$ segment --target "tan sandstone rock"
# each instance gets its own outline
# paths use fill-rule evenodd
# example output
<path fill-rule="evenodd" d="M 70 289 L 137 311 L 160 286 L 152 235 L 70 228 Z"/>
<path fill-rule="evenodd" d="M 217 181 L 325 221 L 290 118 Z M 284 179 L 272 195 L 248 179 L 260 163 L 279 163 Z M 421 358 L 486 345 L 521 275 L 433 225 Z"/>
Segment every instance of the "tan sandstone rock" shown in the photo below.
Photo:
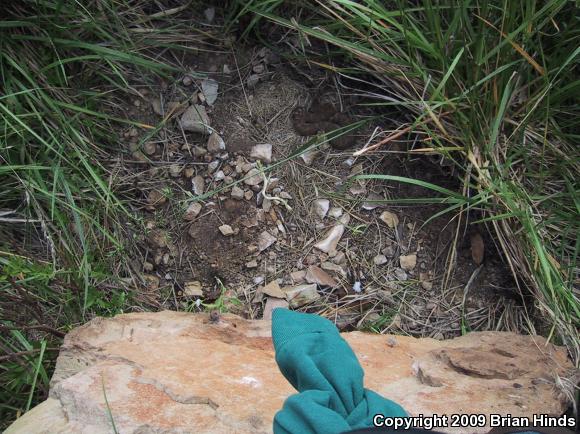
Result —
<path fill-rule="evenodd" d="M 168 312 L 124 314 L 110 319 L 97 318 L 66 335 L 52 380 L 49 399 L 19 419 L 7 430 L 6 434 L 112 433 L 109 411 L 119 433 L 268 433 L 272 431 L 273 416 L 294 391 L 280 373 L 275 362 L 268 321 L 250 321 L 231 315 L 210 319 L 209 315 Z M 365 371 L 365 386 L 399 403 L 411 414 L 494 413 L 528 416 L 535 413 L 558 415 L 565 409 L 565 401 L 554 386 L 554 377 L 566 375 L 573 368 L 564 349 L 546 343 L 544 338 L 496 332 L 473 333 L 448 341 L 352 332 L 342 335 L 354 349 Z M 471 432 L 487 432 L 485 428 Z"/>

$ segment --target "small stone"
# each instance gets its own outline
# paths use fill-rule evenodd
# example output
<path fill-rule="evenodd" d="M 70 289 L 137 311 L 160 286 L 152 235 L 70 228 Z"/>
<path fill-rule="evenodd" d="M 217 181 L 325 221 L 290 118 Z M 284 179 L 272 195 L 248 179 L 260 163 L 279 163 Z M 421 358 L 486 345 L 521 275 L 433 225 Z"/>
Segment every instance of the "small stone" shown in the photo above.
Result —
<path fill-rule="evenodd" d="M 199 202 L 194 202 L 190 204 L 186 210 L 184 217 L 185 220 L 190 221 L 194 220 L 199 214 L 201 212 L 202 206 Z"/>
<path fill-rule="evenodd" d="M 182 84 L 185 86 L 190 86 L 193 82 L 192 78 L 190 76 L 186 75 L 187 76 L 184 76 L 182 80 Z"/>
<path fill-rule="evenodd" d="M 379 201 L 384 200 L 384 198 L 379 195 L 375 193 L 370 193 L 367 198 L 365 202 L 361 205 L 364 210 L 373 210 L 377 208 L 382 206 L 382 205 Z"/>
<path fill-rule="evenodd" d="M 251 260 L 253 261 L 250 261 L 245 264 L 246 268 L 250 269 L 255 268 L 258 266 L 258 262 L 255 260 Z"/>
<path fill-rule="evenodd" d="M 184 130 L 187 131 L 205 134 L 209 134 L 210 130 L 210 120 L 207 114 L 205 107 L 201 105 L 192 105 L 184 112 L 181 118 L 181 125 Z"/>
<path fill-rule="evenodd" d="M 176 164 L 169 166 L 169 173 L 171 177 L 178 177 L 180 176 L 182 171 L 182 167 L 180 165 Z"/>
<path fill-rule="evenodd" d="M 151 101 L 151 105 L 155 113 L 160 116 L 163 116 L 164 114 L 162 107 L 161 100 L 158 98 L 156 98 Z"/>
<path fill-rule="evenodd" d="M 252 199 L 254 194 L 253 191 L 249 190 L 244 193 L 244 197 L 246 200 L 250 200 Z"/>
<path fill-rule="evenodd" d="M 244 183 L 250 186 L 256 186 L 262 183 L 263 179 L 259 170 L 255 168 L 252 168 L 252 169 L 248 171 L 246 178 L 244 179 Z"/>
<path fill-rule="evenodd" d="M 314 247 L 326 253 L 331 252 L 329 251 L 335 250 L 344 232 L 344 227 L 342 224 L 338 224 L 331 229 L 323 240 L 314 245 Z"/>
<path fill-rule="evenodd" d="M 310 166 L 316 158 L 319 152 L 318 150 L 314 149 L 301 153 L 300 157 L 304 162 L 306 165 Z"/>
<path fill-rule="evenodd" d="M 161 191 L 157 190 L 151 190 L 148 195 L 147 200 L 148 206 L 147 208 L 151 210 L 162 205 L 166 203 L 167 199 L 166 197 Z"/>
<path fill-rule="evenodd" d="M 184 295 L 188 296 L 189 297 L 203 297 L 203 292 L 201 283 L 198 281 L 190 281 L 184 283 L 184 287 L 183 291 Z"/>
<path fill-rule="evenodd" d="M 205 97 L 206 101 L 210 106 L 214 104 L 217 99 L 218 95 L 219 84 L 216 80 L 212 79 L 207 79 L 202 81 L 201 85 L 202 91 Z"/>
<path fill-rule="evenodd" d="M 220 181 L 224 180 L 225 176 L 224 172 L 220 170 L 221 171 L 217 171 L 214 175 L 214 181 Z"/>
<path fill-rule="evenodd" d="M 343 213 L 342 208 L 338 207 L 331 207 L 328 213 L 329 216 L 334 218 L 337 219 L 341 217 Z"/>
<path fill-rule="evenodd" d="M 293 287 L 285 288 L 284 289 L 286 299 L 289 303 L 289 306 L 293 308 L 297 308 L 313 302 L 321 297 L 317 291 L 317 284 L 304 284 Z"/>
<path fill-rule="evenodd" d="M 237 185 L 233 187 L 231 193 L 231 197 L 234 199 L 240 200 L 244 199 L 244 190 L 243 190 L 239 187 Z"/>
<path fill-rule="evenodd" d="M 142 151 L 136 151 L 131 154 L 134 160 L 142 163 L 146 163 L 150 161 L 149 160 Z"/>
<path fill-rule="evenodd" d="M 225 224 L 218 227 L 219 231 L 225 236 L 230 236 L 234 234 L 234 231 L 230 225 Z"/>
<path fill-rule="evenodd" d="M 345 226 L 346 226 L 349 224 L 350 220 L 350 214 L 343 214 L 338 220 L 339 223 Z"/>
<path fill-rule="evenodd" d="M 264 278 L 263 276 L 257 276 L 253 278 L 253 283 L 257 285 L 259 285 L 263 283 L 265 279 Z"/>
<path fill-rule="evenodd" d="M 214 7 L 210 7 L 204 10 L 204 16 L 206 20 L 207 23 L 210 24 L 212 23 L 215 17 L 215 9 Z"/>
<path fill-rule="evenodd" d="M 349 188 L 349 191 L 351 194 L 356 196 L 364 194 L 367 192 L 366 188 L 363 184 L 356 182 Z"/>
<path fill-rule="evenodd" d="M 393 258 L 395 255 L 395 248 L 393 245 L 389 245 L 382 250 L 382 253 L 388 258 Z"/>
<path fill-rule="evenodd" d="M 337 254 L 332 258 L 332 262 L 339 265 L 347 263 L 346 262 L 346 256 L 344 252 L 337 252 Z"/>
<path fill-rule="evenodd" d="M 336 272 L 342 275 L 346 274 L 344 270 L 341 266 L 331 262 L 326 261 L 321 264 L 321 268 L 324 270 L 329 271 Z"/>
<path fill-rule="evenodd" d="M 197 157 L 202 157 L 207 154 L 207 150 L 204 148 L 198 145 L 195 145 L 193 149 L 193 155 Z"/>
<path fill-rule="evenodd" d="M 272 158 L 272 144 L 260 144 L 253 146 L 250 156 L 252 158 L 260 160 L 266 163 L 270 163 Z"/>
<path fill-rule="evenodd" d="M 159 288 L 160 283 L 160 279 L 156 276 L 151 274 L 144 274 L 143 277 L 145 284 L 146 288 L 150 290 L 154 290 L 158 288 Z"/>
<path fill-rule="evenodd" d="M 292 196 L 287 192 L 286 191 L 282 191 L 279 195 L 280 198 L 287 200 L 291 200 L 292 198 Z"/>
<path fill-rule="evenodd" d="M 400 268 L 396 268 L 394 271 L 395 277 L 400 281 L 404 281 L 408 280 L 408 276 L 406 272 L 402 269 Z"/>
<path fill-rule="evenodd" d="M 258 83 L 260 79 L 259 75 L 255 74 L 251 74 L 248 78 L 246 83 L 249 89 L 250 88 L 254 88 Z"/>
<path fill-rule="evenodd" d="M 290 276 L 291 280 L 295 283 L 301 283 L 305 281 L 306 274 L 306 270 L 297 270 L 292 272 L 291 271 Z"/>
<path fill-rule="evenodd" d="M 373 258 L 374 265 L 383 265 L 387 263 L 388 261 L 387 257 L 384 255 L 378 255 Z"/>
<path fill-rule="evenodd" d="M 252 69 L 256 74 L 261 74 L 264 72 L 265 68 L 263 63 L 259 63 L 255 65 L 254 65 Z"/>
<path fill-rule="evenodd" d="M 212 153 L 218 153 L 223 151 L 227 148 L 226 147 L 225 143 L 221 136 L 215 132 L 213 132 L 209 137 L 207 144 L 207 150 Z"/>
<path fill-rule="evenodd" d="M 277 281 L 273 280 L 261 289 L 262 293 L 276 298 L 283 299 L 285 298 L 285 292 L 282 291 Z"/>
<path fill-rule="evenodd" d="M 384 211 L 380 216 L 379 218 L 391 229 L 396 228 L 399 223 L 399 219 L 397 215 L 393 213 L 388 211 Z"/>
<path fill-rule="evenodd" d="M 193 178 L 192 179 L 192 190 L 195 195 L 199 196 L 203 194 L 204 192 L 205 186 L 205 182 L 203 177 L 199 175 L 198 175 Z"/>
<path fill-rule="evenodd" d="M 337 282 L 330 275 L 320 268 L 316 266 L 310 266 L 306 272 L 305 278 L 308 283 L 314 283 L 323 286 L 327 286 L 333 288 L 337 286 Z"/>
<path fill-rule="evenodd" d="M 401 255 L 399 259 L 401 268 L 407 271 L 410 271 L 414 269 L 416 265 L 417 261 L 417 255 L 415 254 L 411 254 L 409 255 Z"/>
<path fill-rule="evenodd" d="M 219 166 L 220 162 L 217 160 L 210 162 L 207 167 L 209 173 L 213 173 Z"/>
<path fill-rule="evenodd" d="M 258 239 L 258 248 L 259 252 L 261 252 L 265 250 L 277 241 L 277 238 L 272 235 L 267 231 L 264 231 L 259 234 Z"/>
<path fill-rule="evenodd" d="M 151 263 L 146 261 L 143 264 L 143 270 L 147 272 L 149 272 L 153 271 L 154 267 L 155 266 Z"/>
<path fill-rule="evenodd" d="M 155 143 L 151 142 L 148 142 L 143 145 L 143 151 L 145 154 L 150 156 L 156 153 L 157 149 L 157 145 Z"/>
<path fill-rule="evenodd" d="M 193 177 L 194 173 L 194 168 L 192 167 L 186 167 L 183 171 L 183 173 L 184 177 L 189 178 Z"/>
<path fill-rule="evenodd" d="M 263 316 L 263 320 L 272 320 L 272 313 L 274 309 L 279 308 L 287 308 L 290 306 L 286 300 L 272 297 L 267 297 L 266 302 L 264 308 Z"/>
<path fill-rule="evenodd" d="M 433 284 L 429 273 L 422 272 L 420 273 L 419 274 L 419 278 L 422 288 L 428 291 L 429 291 L 433 288 Z"/>
<path fill-rule="evenodd" d="M 313 202 L 312 208 L 314 213 L 321 219 L 324 219 L 329 209 L 330 205 L 330 201 L 327 199 L 318 199 Z"/>
<path fill-rule="evenodd" d="M 262 203 L 262 208 L 265 212 L 269 212 L 271 208 L 272 204 L 271 200 L 267 199 L 264 199 Z"/>

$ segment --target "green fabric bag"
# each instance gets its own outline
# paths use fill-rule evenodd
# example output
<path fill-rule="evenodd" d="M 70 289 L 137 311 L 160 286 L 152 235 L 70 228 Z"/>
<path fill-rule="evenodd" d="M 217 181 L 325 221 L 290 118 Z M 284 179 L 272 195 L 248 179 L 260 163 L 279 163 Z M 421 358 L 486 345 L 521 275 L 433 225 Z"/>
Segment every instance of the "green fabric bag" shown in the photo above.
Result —
<path fill-rule="evenodd" d="M 401 406 L 363 387 L 363 379 L 364 373 L 354 353 L 347 343 L 340 335 L 336 327 L 328 320 L 316 315 L 300 313 L 278 308 L 273 311 L 272 334 L 277 363 L 283 375 L 299 393 L 288 398 L 274 419 L 274 433 L 305 434 L 336 434 L 355 429 L 371 427 L 374 414 L 404 417 L 408 415 Z"/>

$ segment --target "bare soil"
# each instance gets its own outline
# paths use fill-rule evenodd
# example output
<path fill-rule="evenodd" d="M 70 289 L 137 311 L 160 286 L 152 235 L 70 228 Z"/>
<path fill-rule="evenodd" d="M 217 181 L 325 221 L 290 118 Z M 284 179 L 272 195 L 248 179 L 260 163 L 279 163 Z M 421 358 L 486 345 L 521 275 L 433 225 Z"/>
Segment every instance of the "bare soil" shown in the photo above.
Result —
<path fill-rule="evenodd" d="M 404 112 L 386 118 L 327 77 L 327 72 L 312 67 L 302 73 L 263 47 L 253 47 L 182 60 L 193 75 L 176 76 L 173 81 L 151 84 L 148 78 L 132 84 L 140 95 L 120 108 L 126 117 L 145 125 L 122 130 L 123 144 L 112 164 L 117 193 L 131 199 L 144 224 L 134 237 L 140 255 L 133 266 L 148 285 L 140 290 L 143 297 L 157 302 L 160 307 L 195 311 L 219 298 L 223 308 L 250 318 L 261 318 L 266 298 L 260 288 L 275 280 L 284 288 L 303 282 L 296 276 L 311 266 L 320 266 L 339 283 L 335 288 L 318 286 L 320 298 L 300 308 L 330 317 L 342 329 L 362 328 L 443 338 L 478 329 L 518 329 L 525 305 L 518 297 L 509 273 L 484 225 L 470 224 L 478 218 L 476 211 L 432 217 L 446 207 L 440 204 L 367 203 L 369 199 L 395 200 L 436 196 L 432 190 L 409 184 L 372 180 L 347 182 L 349 176 L 360 174 L 385 174 L 418 179 L 457 191 L 460 185 L 451 165 L 440 158 L 407 152 L 417 145 L 417 138 L 406 135 L 376 151 L 353 158 L 353 152 L 388 135 L 404 122 Z M 178 119 L 189 104 L 203 105 L 208 113 L 212 130 L 223 139 L 226 149 L 208 151 L 208 135 L 184 131 Z M 272 144 L 272 170 L 265 174 L 257 185 L 247 185 L 243 180 L 251 169 L 260 168 L 251 152 L 257 144 Z M 336 252 L 324 253 L 314 247 L 339 220 L 347 225 Z M 215 192 L 201 201 L 201 211 L 192 219 L 185 211 L 197 199 L 191 188 L 194 177 L 204 178 L 204 192 Z M 369 122 L 340 141 L 328 140 L 325 133 L 364 118 Z M 318 217 L 312 207 L 316 199 L 328 199 L 337 216 Z M 202 90 L 202 81 L 211 78 L 219 84 L 218 97 L 212 106 Z M 300 147 L 315 138 L 324 143 L 315 153 L 289 158 Z M 261 253 L 258 248 L 259 237 L 265 230 L 277 240 Z M 397 215 L 399 224 L 392 229 L 379 218 L 384 210 Z M 401 269 L 401 255 L 417 255 L 413 269 Z M 187 294 L 192 282 L 199 282 L 204 296 Z M 262 193 L 264 181 L 267 196 L 292 198 L 286 202 L 265 199 Z M 231 198 L 234 185 L 243 190 L 244 198 Z M 226 236 L 218 228 L 228 224 L 234 233 Z M 311 74 L 315 79 L 304 80 L 304 74 Z M 147 128 L 164 122 L 158 130 Z M 192 73 L 202 73 L 207 78 L 199 78 Z"/>

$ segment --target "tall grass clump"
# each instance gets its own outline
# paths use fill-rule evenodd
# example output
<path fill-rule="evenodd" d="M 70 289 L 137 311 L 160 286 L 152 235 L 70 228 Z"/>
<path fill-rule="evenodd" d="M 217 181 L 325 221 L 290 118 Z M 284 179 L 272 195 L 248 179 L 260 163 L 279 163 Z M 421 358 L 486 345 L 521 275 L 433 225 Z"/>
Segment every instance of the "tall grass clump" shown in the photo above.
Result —
<path fill-rule="evenodd" d="M 141 10 L 128 3 L 107 0 L 79 1 L 24 0 L 0 4 L 0 170 L 0 342 L 0 428 L 46 396 L 50 374 L 60 340 L 67 329 L 97 314 L 114 314 L 126 308 L 129 293 L 112 279 L 113 271 L 122 275 L 126 258 L 121 234 L 124 222 L 131 221 L 131 214 L 115 195 L 113 178 L 99 160 L 109 157 L 108 149 L 118 149 L 119 145 L 115 131 L 133 121 L 114 118 L 109 92 L 130 92 L 128 76 L 136 70 L 165 75 L 171 69 L 147 57 L 147 51 L 157 33 L 148 31 L 145 36 L 128 28 L 136 23 L 147 23 Z"/>
<path fill-rule="evenodd" d="M 375 105 L 396 106 L 412 116 L 410 134 L 421 139 L 414 151 L 438 153 L 451 160 L 461 169 L 466 206 L 459 208 L 460 218 L 473 220 L 469 211 L 478 210 L 484 214 L 482 221 L 492 229 L 523 295 L 532 294 L 541 321 L 530 321 L 530 329 L 544 334 L 557 343 L 566 344 L 577 363 L 580 355 L 578 328 L 580 320 L 577 261 L 579 250 L 580 202 L 578 194 L 580 110 L 578 103 L 580 80 L 578 72 L 580 31 L 575 3 L 564 0 L 539 1 L 527 0 L 517 2 L 432 0 L 381 2 L 373 0 L 352 1 L 343 0 L 289 2 L 256 0 L 239 4 L 233 19 L 251 13 L 248 31 L 259 31 L 262 18 L 294 31 L 299 38 L 302 55 L 336 72 L 341 76 L 364 84 L 359 90 L 375 101 Z M 322 54 L 313 48 L 313 40 L 324 41 L 328 48 Z"/>

